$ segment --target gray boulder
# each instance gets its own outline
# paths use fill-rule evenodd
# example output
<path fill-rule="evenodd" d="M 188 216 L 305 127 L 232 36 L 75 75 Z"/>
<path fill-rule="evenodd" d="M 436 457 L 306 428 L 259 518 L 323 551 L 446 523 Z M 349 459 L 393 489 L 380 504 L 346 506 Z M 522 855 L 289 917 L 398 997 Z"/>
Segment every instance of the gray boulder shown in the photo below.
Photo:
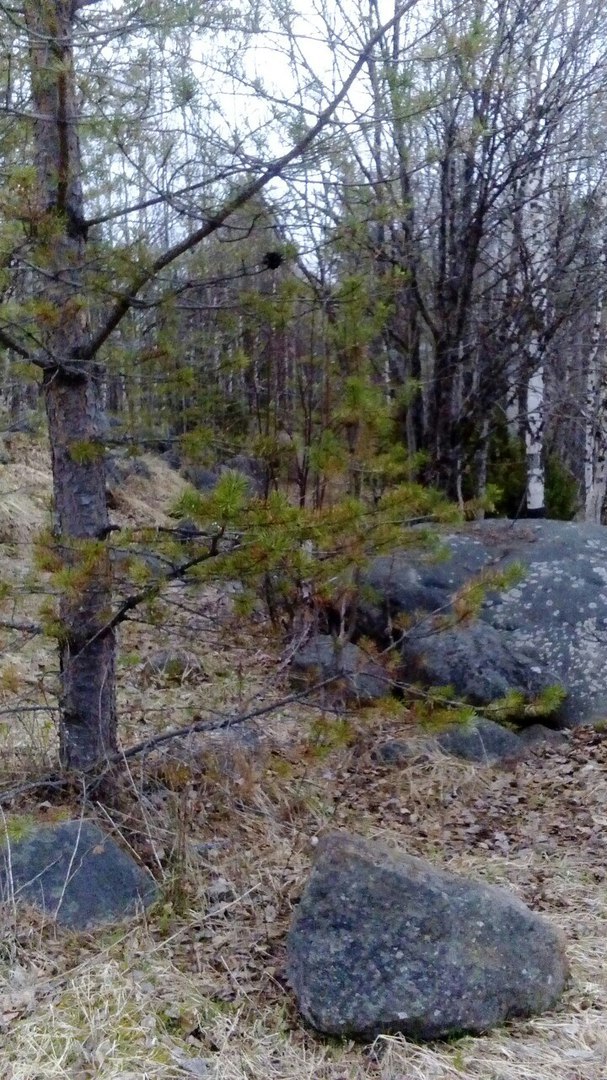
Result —
<path fill-rule="evenodd" d="M 152 876 L 142 868 L 108 836 L 90 821 L 64 821 L 54 825 L 34 827 L 18 839 L 7 841 L 0 851 L 0 896 L 4 902 L 24 901 L 38 908 L 62 926 L 76 930 L 88 929 L 132 915 L 156 899 L 157 889 Z"/>
<path fill-rule="evenodd" d="M 562 685 L 568 693 L 557 715 L 563 725 L 590 723 L 607 716 L 607 531 L 603 526 L 546 520 L 524 521 L 489 520 L 464 526 L 460 532 L 445 535 L 444 542 L 447 557 L 440 560 L 406 551 L 374 560 L 363 578 L 364 596 L 357 630 L 385 642 L 392 619 L 402 614 L 419 615 L 418 625 L 406 633 L 404 677 L 416 656 L 433 648 L 428 641 L 434 611 L 449 612 L 453 593 L 481 570 L 503 570 L 515 561 L 523 565 L 523 577 L 519 584 L 503 592 L 487 595 L 480 614 L 481 625 L 486 626 L 486 648 L 482 648 L 482 627 L 472 635 L 469 624 L 456 628 L 462 645 L 453 651 L 453 665 L 448 664 L 447 648 L 442 649 L 440 678 L 443 683 L 474 689 L 474 653 L 480 647 L 477 660 L 478 686 L 486 686 L 494 679 L 491 671 L 493 652 L 504 675 L 503 654 L 517 655 L 528 669 L 532 685 Z M 468 673 L 465 682 L 459 673 L 463 653 Z M 521 667 L 517 665 L 519 675 L 510 688 L 526 690 L 520 682 Z M 427 680 L 435 678 L 429 667 Z"/>
<path fill-rule="evenodd" d="M 429 625 L 422 626 L 405 637 L 400 648 L 404 662 L 403 675 L 406 681 L 420 681 L 427 686 L 451 686 L 458 697 L 476 705 L 483 705 L 499 700 L 514 691 L 522 694 L 526 702 L 535 699 L 547 688 L 559 683 L 559 676 L 542 664 L 536 653 L 521 646 L 517 648 L 510 634 L 504 633 L 482 620 L 448 629 L 436 629 Z"/>
<path fill-rule="evenodd" d="M 519 736 L 522 742 L 533 747 L 540 747 L 543 745 L 562 746 L 567 744 L 567 734 L 560 730 L 551 729 L 540 723 L 535 723 L 521 730 Z"/>
<path fill-rule="evenodd" d="M 362 594 L 358 604 L 358 629 L 376 639 L 386 639 L 391 619 L 403 613 L 425 615 L 436 612 L 447 613 L 452 609 L 451 599 L 454 592 L 486 567 L 488 558 L 485 548 L 479 543 L 471 543 L 469 536 L 462 534 L 452 534 L 443 538 L 443 543 L 439 551 L 431 549 L 420 553 L 417 549 L 401 550 L 373 559 L 362 576 Z"/>
<path fill-rule="evenodd" d="M 106 477 L 110 484 L 118 487 L 136 475 L 148 481 L 151 477 L 151 472 L 146 462 L 139 457 L 115 451 L 106 455 Z"/>
<path fill-rule="evenodd" d="M 489 719 L 479 717 L 468 723 L 456 723 L 441 732 L 437 737 L 438 746 L 446 753 L 474 762 L 489 763 L 501 760 L 516 760 L 524 756 L 526 744 L 516 733 Z"/>
<path fill-rule="evenodd" d="M 386 696 L 390 690 L 390 680 L 380 665 L 366 655 L 362 649 L 349 642 L 340 642 L 329 635 L 320 635 L 315 636 L 298 649 L 291 662 L 291 682 L 298 688 L 327 679 L 334 679 L 330 690 L 342 692 L 348 701 L 366 704 Z"/>
<path fill-rule="evenodd" d="M 378 743 L 371 751 L 371 757 L 379 765 L 398 768 L 429 759 L 438 751 L 472 762 L 491 764 L 502 761 L 507 762 L 521 760 L 529 755 L 533 749 L 545 745 L 563 744 L 567 738 L 562 732 L 550 729 L 540 724 L 534 724 L 517 733 L 492 720 L 477 716 L 468 722 L 456 722 L 439 732 L 435 737 L 415 736 L 404 739 L 389 739 Z"/>
<path fill-rule="evenodd" d="M 436 741 L 426 736 L 420 737 L 414 737 L 406 739 L 388 739 L 377 743 L 371 751 L 371 757 L 374 762 L 382 766 L 387 766 L 396 768 L 410 765 L 415 762 L 428 761 L 437 748 Z"/>
<path fill-rule="evenodd" d="M 248 497 L 263 497 L 266 491 L 266 469 L 263 462 L 251 456 L 240 453 L 219 466 L 221 476 L 227 472 L 236 472 L 245 477 Z"/>
<path fill-rule="evenodd" d="M 254 458 L 240 453 L 213 469 L 190 463 L 185 465 L 182 470 L 184 477 L 198 490 L 205 493 L 210 493 L 214 490 L 222 476 L 230 472 L 239 473 L 246 480 L 246 490 L 249 497 L 263 496 L 265 492 L 265 473 L 263 464 Z"/>
<path fill-rule="evenodd" d="M 554 1006 L 567 982 L 568 968 L 562 937 L 547 920 L 531 912 L 521 901 L 501 888 L 474 883 L 436 869 L 413 856 L 393 856 L 376 844 L 336 832 L 321 841 L 317 860 L 294 917 L 287 940 L 287 974 L 303 1015 L 312 1026 L 327 1034 L 372 1039 L 378 1035 L 399 1032 L 414 1039 L 429 1040 L 467 1032 L 482 1033 L 512 1017 L 534 1015 Z"/>
<path fill-rule="evenodd" d="M 160 453 L 161 460 L 170 468 L 177 471 L 181 468 L 181 456 L 177 447 L 173 446 Z"/>
<path fill-rule="evenodd" d="M 198 465 L 188 464 L 183 469 L 183 475 L 196 489 L 202 492 L 209 493 L 216 487 L 219 477 L 219 472 Z"/>

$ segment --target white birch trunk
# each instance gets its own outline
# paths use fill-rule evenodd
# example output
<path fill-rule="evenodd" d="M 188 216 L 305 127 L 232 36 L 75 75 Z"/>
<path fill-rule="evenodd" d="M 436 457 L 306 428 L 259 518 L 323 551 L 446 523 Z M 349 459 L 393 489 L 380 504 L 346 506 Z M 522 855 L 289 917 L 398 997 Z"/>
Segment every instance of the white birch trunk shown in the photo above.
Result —
<path fill-rule="evenodd" d="M 523 210 L 524 239 L 531 270 L 529 285 L 533 287 L 532 304 L 533 324 L 526 350 L 527 362 L 526 385 L 526 427 L 525 432 L 527 476 L 526 481 L 526 512 L 529 517 L 545 517 L 544 413 L 545 405 L 545 344 L 543 338 L 548 308 L 547 277 L 550 255 L 548 230 L 546 196 L 544 191 L 545 171 L 542 165 L 534 179 L 533 188 L 527 204 Z"/>
<path fill-rule="evenodd" d="M 597 370 L 597 403 L 592 420 L 592 440 L 590 461 L 586 457 L 585 464 L 585 520 L 597 524 L 601 524 L 603 507 L 607 491 L 607 368 L 604 350 L 601 349 L 599 357 L 595 363 Z M 586 450 L 587 456 L 589 452 L 588 444 Z"/>
<path fill-rule="evenodd" d="M 587 365 L 585 415 L 584 497 L 584 520 L 600 525 L 602 517 L 602 510 L 607 491 L 607 361 L 602 333 L 604 302 L 604 273 L 607 260 L 607 245 L 604 245 L 601 260 L 601 284 L 595 310 Z"/>
<path fill-rule="evenodd" d="M 548 286 L 552 256 L 550 230 L 551 211 L 550 176 L 550 158 L 547 152 L 547 134 L 544 124 L 533 120 L 528 127 L 527 151 L 535 165 L 522 181 L 520 210 L 522 290 L 522 296 L 527 292 L 528 323 L 524 345 L 524 365 L 521 372 L 526 385 L 526 512 L 528 517 L 541 517 L 545 515 L 545 471 L 544 450 L 546 390 L 545 386 L 546 330 L 549 323 L 549 303 Z M 540 100 L 545 89 L 545 55 L 528 57 L 528 89 L 531 99 Z"/>
<path fill-rule="evenodd" d="M 544 367 L 542 363 L 530 375 L 527 388 L 527 418 L 526 441 L 527 481 L 526 498 L 528 517 L 543 517 L 545 513 L 545 481 L 543 457 L 544 415 L 545 386 L 544 381 Z"/>
<path fill-rule="evenodd" d="M 489 451 L 490 427 L 489 418 L 485 418 L 482 425 L 479 449 L 476 457 L 477 471 L 477 497 L 480 501 L 486 498 L 487 490 L 488 462 Z M 485 508 L 480 505 L 475 514 L 476 520 L 483 520 L 485 517 Z"/>
<path fill-rule="evenodd" d="M 519 402 L 520 392 L 518 384 L 519 373 L 518 370 L 510 369 L 508 378 L 509 384 L 508 395 L 506 399 L 505 413 L 508 433 L 513 439 L 519 435 L 520 431 L 520 415 Z"/>

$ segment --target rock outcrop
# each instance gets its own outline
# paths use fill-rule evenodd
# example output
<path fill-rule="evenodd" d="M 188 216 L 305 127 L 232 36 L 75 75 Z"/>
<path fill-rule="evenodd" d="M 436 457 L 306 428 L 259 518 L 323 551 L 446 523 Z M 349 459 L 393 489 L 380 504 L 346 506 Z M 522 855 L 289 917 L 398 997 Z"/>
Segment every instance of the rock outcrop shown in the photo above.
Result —
<path fill-rule="evenodd" d="M 601 526 L 553 521 L 520 521 L 490 520 L 469 525 L 444 537 L 445 557 L 440 559 L 404 551 L 374 559 L 363 578 L 366 594 L 371 586 L 375 599 L 361 603 L 357 630 L 385 644 L 394 619 L 405 614 L 413 619 L 402 640 L 403 682 L 418 680 L 426 685 L 452 685 L 458 694 L 474 703 L 486 703 L 515 690 L 530 701 L 546 687 L 560 685 L 567 692 L 556 717 L 565 726 L 594 722 L 607 716 L 607 530 Z M 503 592 L 488 592 L 478 619 L 441 630 L 432 614 L 449 615 L 454 593 L 482 571 L 502 571 L 515 562 L 522 564 L 521 582 Z"/>

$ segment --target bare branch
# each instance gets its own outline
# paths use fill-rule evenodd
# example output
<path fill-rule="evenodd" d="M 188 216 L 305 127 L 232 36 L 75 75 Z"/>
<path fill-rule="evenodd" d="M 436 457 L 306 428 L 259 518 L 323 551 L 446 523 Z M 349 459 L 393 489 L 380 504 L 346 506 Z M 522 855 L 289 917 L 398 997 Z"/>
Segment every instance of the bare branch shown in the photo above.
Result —
<path fill-rule="evenodd" d="M 190 195 L 203 188 L 209 186 L 209 180 L 205 179 L 172 191 L 159 191 L 157 195 L 148 198 L 106 213 L 93 218 L 87 219 L 85 223 L 87 228 L 94 227 L 143 210 L 164 203 L 172 204 L 175 200 L 187 195 Z"/>
<path fill-rule="evenodd" d="M 339 106 L 343 102 L 361 71 L 365 66 L 374 48 L 394 23 L 417 4 L 417 0 L 407 0 L 396 11 L 393 17 L 371 36 L 338 93 L 320 114 L 317 120 L 301 139 L 296 142 L 287 153 L 275 159 L 257 178 L 246 185 L 198 229 L 189 234 L 186 238 L 171 247 L 137 276 L 131 286 L 115 305 L 102 328 L 97 332 L 86 351 L 84 359 L 92 359 L 130 309 L 142 288 L 155 278 L 157 274 L 218 230 L 232 214 L 242 207 L 258 194 L 274 179 L 279 178 L 290 164 L 301 157 L 327 125 Z"/>
<path fill-rule="evenodd" d="M 37 779 L 0 791 L 0 805 L 5 805 L 30 792 L 48 789 L 59 790 L 71 787 L 79 781 L 84 784 L 90 776 L 93 780 L 93 785 L 99 784 L 108 773 L 113 766 L 137 756 L 148 753 L 160 746 L 179 738 L 185 738 L 194 733 L 212 733 L 237 727 L 251 720 L 265 716 L 298 702 L 305 701 L 317 691 L 342 678 L 341 672 L 315 684 L 303 691 L 287 696 L 276 702 L 233 716 L 219 714 L 216 720 L 198 720 L 188 725 L 152 737 L 134 745 L 127 749 L 108 756 L 100 771 L 98 764 L 82 771 L 63 774 L 51 773 Z M 91 791 L 90 783 L 86 790 Z"/>
<path fill-rule="evenodd" d="M 78 656 L 87 649 L 95 642 L 124 622 L 130 612 L 145 603 L 158 597 L 162 588 L 169 583 L 184 578 L 190 570 L 211 558 L 217 556 L 217 544 L 222 534 L 218 532 L 211 540 L 210 548 L 203 553 L 190 559 L 162 577 L 161 581 L 148 585 L 138 593 L 133 594 L 125 599 L 111 618 L 92 635 L 77 655 Z"/>
<path fill-rule="evenodd" d="M 29 352 L 10 337 L 4 330 L 0 329 L 0 346 L 4 347 L 14 352 L 23 359 L 32 360 L 32 356 Z"/>

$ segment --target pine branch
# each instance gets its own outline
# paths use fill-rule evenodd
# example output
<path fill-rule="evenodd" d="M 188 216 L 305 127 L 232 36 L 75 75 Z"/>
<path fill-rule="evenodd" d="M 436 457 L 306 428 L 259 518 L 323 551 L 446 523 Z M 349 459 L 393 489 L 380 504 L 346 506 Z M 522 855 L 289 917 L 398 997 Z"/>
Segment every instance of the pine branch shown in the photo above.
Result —
<path fill-rule="evenodd" d="M 90 637 L 80 651 L 71 658 L 74 659 L 87 649 L 95 642 L 125 621 L 131 611 L 158 596 L 162 588 L 171 582 L 182 579 L 192 569 L 203 562 L 217 555 L 217 544 L 223 533 L 219 531 L 212 539 L 211 545 L 207 551 L 190 559 L 165 575 L 160 582 L 156 582 L 147 586 L 139 592 L 130 596 L 125 599 L 111 618 Z"/>

